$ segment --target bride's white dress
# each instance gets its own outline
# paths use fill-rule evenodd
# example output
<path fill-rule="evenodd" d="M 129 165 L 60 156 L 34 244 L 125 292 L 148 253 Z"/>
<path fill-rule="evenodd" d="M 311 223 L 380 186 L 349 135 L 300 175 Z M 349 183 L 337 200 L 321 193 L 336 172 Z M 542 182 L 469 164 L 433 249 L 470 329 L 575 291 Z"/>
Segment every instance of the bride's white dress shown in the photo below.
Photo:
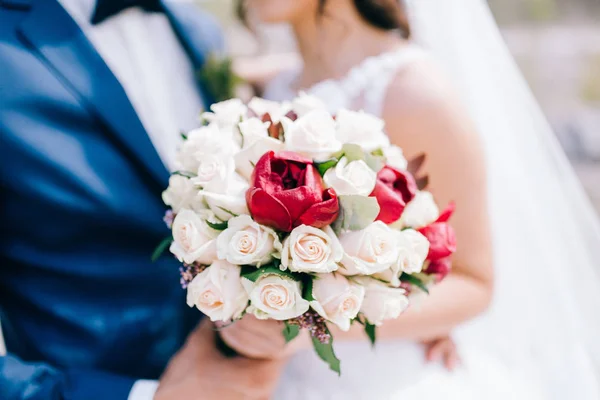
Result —
<path fill-rule="evenodd" d="M 342 376 L 338 377 L 311 351 L 305 351 L 293 357 L 286 369 L 274 398 L 287 400 L 354 399 L 436 400 L 445 399 L 523 399 L 531 400 L 547 398 L 533 368 L 529 368 L 524 360 L 515 361 L 510 365 L 487 354 L 485 350 L 472 343 L 458 344 L 462 362 L 456 371 L 450 372 L 437 363 L 428 363 L 425 359 L 424 347 L 417 343 L 402 340 L 378 342 L 373 349 L 366 339 L 360 342 L 335 342 L 335 350 L 342 363 Z M 416 46 L 408 46 L 364 60 L 350 71 L 343 79 L 323 81 L 306 91 L 323 99 L 333 113 L 341 107 L 359 109 L 380 116 L 388 85 L 400 70 L 429 55 Z M 270 83 L 265 93 L 266 98 L 279 101 L 292 98 L 295 94 L 290 87 L 298 71 L 290 71 L 280 75 Z"/>

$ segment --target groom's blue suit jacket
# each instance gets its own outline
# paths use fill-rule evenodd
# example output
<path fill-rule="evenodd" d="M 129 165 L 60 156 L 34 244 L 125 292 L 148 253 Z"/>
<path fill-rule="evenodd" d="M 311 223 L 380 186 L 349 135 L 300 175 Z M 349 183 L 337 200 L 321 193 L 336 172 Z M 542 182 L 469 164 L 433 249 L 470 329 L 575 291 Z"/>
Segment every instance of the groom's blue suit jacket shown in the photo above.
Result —
<path fill-rule="evenodd" d="M 0 317 L 9 354 L 0 358 L 0 399 L 93 399 L 125 400 L 135 379 L 157 377 L 199 319 L 199 313 L 188 308 L 179 281 L 177 264 L 168 257 L 154 264 L 149 260 L 155 246 L 169 234 L 162 220 L 165 209 L 159 196 L 168 183 L 168 174 L 120 84 L 73 20 L 56 0 L 0 0 Z M 195 67 L 200 70 L 208 53 L 222 48 L 222 37 L 215 22 L 189 3 L 164 3 L 166 14 Z M 199 88 L 206 104 L 211 99 Z"/>

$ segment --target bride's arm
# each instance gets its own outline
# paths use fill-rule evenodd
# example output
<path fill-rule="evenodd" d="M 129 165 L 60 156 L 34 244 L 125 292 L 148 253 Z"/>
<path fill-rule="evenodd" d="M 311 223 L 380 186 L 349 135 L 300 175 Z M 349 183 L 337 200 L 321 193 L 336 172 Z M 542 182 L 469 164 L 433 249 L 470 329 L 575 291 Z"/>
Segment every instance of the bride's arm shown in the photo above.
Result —
<path fill-rule="evenodd" d="M 439 286 L 432 288 L 430 296 L 423 301 L 420 307 L 411 308 L 394 321 L 386 321 L 378 330 L 378 338 L 404 338 L 425 340 L 447 334 L 457 325 L 483 312 L 490 303 L 493 279 L 491 243 L 486 194 L 486 179 L 483 154 L 478 134 L 444 77 L 432 65 L 425 64 L 412 67 L 397 76 L 388 93 L 384 108 L 384 117 L 391 140 L 402 148 L 409 159 L 422 152 L 427 153 L 427 163 L 424 168 L 430 179 L 428 190 L 432 192 L 441 207 L 454 200 L 457 208 L 451 222 L 456 232 L 458 247 L 453 257 L 453 271 Z M 359 326 L 355 326 L 349 333 L 335 332 L 336 339 L 365 337 Z"/>

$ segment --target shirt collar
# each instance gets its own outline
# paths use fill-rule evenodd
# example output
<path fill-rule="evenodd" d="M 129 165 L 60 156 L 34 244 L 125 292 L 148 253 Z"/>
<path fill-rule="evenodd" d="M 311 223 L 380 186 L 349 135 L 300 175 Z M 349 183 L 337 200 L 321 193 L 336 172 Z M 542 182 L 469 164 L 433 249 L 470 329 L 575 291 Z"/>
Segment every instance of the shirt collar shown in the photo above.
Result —
<path fill-rule="evenodd" d="M 94 12 L 96 4 L 96 0 L 58 0 L 63 7 L 80 26 L 90 25 L 90 21 Z"/>

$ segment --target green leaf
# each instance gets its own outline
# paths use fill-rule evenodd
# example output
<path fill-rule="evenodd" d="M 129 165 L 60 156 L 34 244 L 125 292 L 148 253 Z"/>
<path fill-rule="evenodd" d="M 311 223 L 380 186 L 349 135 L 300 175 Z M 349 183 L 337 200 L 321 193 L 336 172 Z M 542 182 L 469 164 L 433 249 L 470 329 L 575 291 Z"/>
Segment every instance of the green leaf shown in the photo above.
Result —
<path fill-rule="evenodd" d="M 220 209 L 226 213 L 227 213 L 233 216 L 233 217 L 237 217 L 239 215 L 223 207 L 219 206 L 217 207 Z"/>
<path fill-rule="evenodd" d="M 307 274 L 304 274 L 303 278 L 303 298 L 308 301 L 315 301 L 315 299 L 313 295 L 313 279 L 317 279 Z"/>
<path fill-rule="evenodd" d="M 222 231 L 228 228 L 228 223 L 227 221 L 219 223 L 213 223 L 207 220 L 205 220 L 206 224 L 211 228 L 215 230 Z"/>
<path fill-rule="evenodd" d="M 229 58 L 218 57 L 214 55 L 211 55 L 197 74 L 204 88 L 214 97 L 216 101 L 223 101 L 235 97 L 235 91 L 237 86 L 245 81 L 234 73 L 232 67 L 232 60 Z"/>
<path fill-rule="evenodd" d="M 329 365 L 329 368 L 336 373 L 341 376 L 340 361 L 337 357 L 334 352 L 333 345 L 333 336 L 330 337 L 329 343 L 325 344 L 320 342 L 316 337 L 312 337 L 313 346 L 318 356 Z M 328 329 L 326 328 L 327 333 L 331 335 Z"/>
<path fill-rule="evenodd" d="M 155 249 L 152 254 L 151 259 L 152 262 L 155 262 L 170 245 L 172 243 L 173 239 L 170 237 L 163 239 Z"/>
<path fill-rule="evenodd" d="M 337 158 L 332 158 L 322 162 L 313 162 L 316 167 L 320 175 L 323 176 L 327 170 L 336 166 L 339 161 Z"/>
<path fill-rule="evenodd" d="M 375 345 L 376 339 L 376 326 L 366 321 L 364 323 L 365 334 L 366 333 L 373 347 Z"/>
<path fill-rule="evenodd" d="M 290 324 L 286 321 L 285 322 L 285 326 L 282 332 L 287 344 L 297 337 L 300 332 L 300 328 L 298 325 L 294 325 Z"/>
<path fill-rule="evenodd" d="M 369 197 L 354 195 L 348 195 L 344 196 L 339 196 L 340 208 L 340 215 L 336 223 L 341 225 L 335 227 L 339 229 L 350 230 L 360 230 L 365 228 L 375 220 L 380 211 L 380 207 L 375 197 Z"/>
<path fill-rule="evenodd" d="M 177 175 L 182 176 L 188 178 L 193 178 L 197 176 L 197 175 L 191 172 L 185 171 L 175 171 L 171 174 L 173 175 Z"/>
<path fill-rule="evenodd" d="M 188 139 L 187 133 L 183 131 L 181 131 L 180 134 L 181 137 L 184 141 Z"/>
<path fill-rule="evenodd" d="M 287 271 L 282 271 L 278 268 L 270 264 L 268 266 L 257 268 L 250 266 L 246 266 L 242 267 L 241 276 L 255 283 L 261 276 L 269 274 L 273 274 L 290 278 L 294 279 L 294 275 Z"/>
<path fill-rule="evenodd" d="M 400 277 L 401 282 L 405 282 L 417 287 L 426 293 L 429 294 L 429 289 L 428 291 L 427 287 L 424 282 L 420 279 L 412 275 L 404 273 L 402 273 Z"/>

